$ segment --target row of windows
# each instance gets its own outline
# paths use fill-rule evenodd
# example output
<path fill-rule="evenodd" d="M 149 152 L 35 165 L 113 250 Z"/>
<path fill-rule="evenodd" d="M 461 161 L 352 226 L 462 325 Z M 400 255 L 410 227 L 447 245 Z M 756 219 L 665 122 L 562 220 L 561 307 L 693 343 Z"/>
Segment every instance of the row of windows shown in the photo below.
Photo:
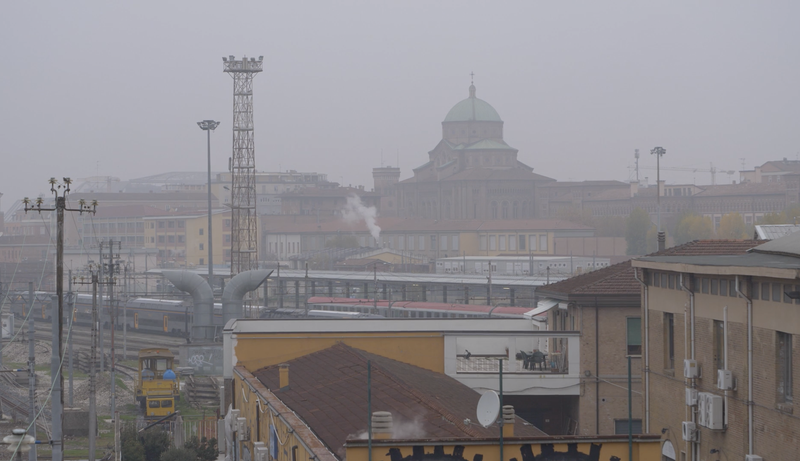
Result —
<path fill-rule="evenodd" d="M 794 303 L 800 305 L 800 298 L 794 299 L 788 295 L 794 292 L 800 292 L 800 285 L 763 282 L 764 283 L 753 283 L 750 288 L 750 295 L 752 299 L 758 299 L 766 301 L 781 302 L 789 304 Z M 694 290 L 704 294 L 734 297 L 738 297 L 735 279 L 699 277 L 699 286 L 696 286 L 698 278 L 693 278 Z M 661 288 L 681 290 L 680 278 L 677 274 L 661 272 L 653 272 L 648 277 L 650 285 Z M 685 280 L 683 285 L 688 285 Z"/>
<path fill-rule="evenodd" d="M 493 234 L 489 235 L 480 235 L 480 250 L 498 251 L 509 251 L 526 250 L 526 246 L 531 251 L 548 251 L 548 238 L 547 234 L 543 234 L 519 235 L 515 234 L 507 235 L 498 235 Z"/>

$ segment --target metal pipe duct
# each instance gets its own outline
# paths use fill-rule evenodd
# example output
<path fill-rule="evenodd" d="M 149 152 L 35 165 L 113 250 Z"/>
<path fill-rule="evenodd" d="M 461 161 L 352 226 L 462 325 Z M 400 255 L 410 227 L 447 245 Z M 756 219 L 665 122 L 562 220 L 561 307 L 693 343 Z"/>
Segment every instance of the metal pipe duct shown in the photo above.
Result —
<path fill-rule="evenodd" d="M 247 292 L 255 290 L 271 275 L 272 271 L 262 270 L 249 270 L 238 274 L 231 279 L 225 286 L 222 297 L 222 325 L 227 325 L 229 320 L 243 317 L 243 297 Z"/>
<path fill-rule="evenodd" d="M 194 306 L 191 333 L 192 340 L 214 340 L 214 331 L 212 310 L 213 306 L 213 292 L 207 281 L 197 274 L 184 271 L 163 271 L 162 274 L 178 289 L 188 293 L 192 296 Z"/>

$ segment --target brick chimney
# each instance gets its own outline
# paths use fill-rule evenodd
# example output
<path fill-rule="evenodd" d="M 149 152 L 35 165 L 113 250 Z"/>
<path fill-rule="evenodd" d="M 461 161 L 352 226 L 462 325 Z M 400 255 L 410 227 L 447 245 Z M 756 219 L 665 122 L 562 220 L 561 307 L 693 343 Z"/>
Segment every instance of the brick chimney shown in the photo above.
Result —
<path fill-rule="evenodd" d="M 284 363 L 279 365 L 279 381 L 280 389 L 288 388 L 289 384 L 289 364 Z"/>

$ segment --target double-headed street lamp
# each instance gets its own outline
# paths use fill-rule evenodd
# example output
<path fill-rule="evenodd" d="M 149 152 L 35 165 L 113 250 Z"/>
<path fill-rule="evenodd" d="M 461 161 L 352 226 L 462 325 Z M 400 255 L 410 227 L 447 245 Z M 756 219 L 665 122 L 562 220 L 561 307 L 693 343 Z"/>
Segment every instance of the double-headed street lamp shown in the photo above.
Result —
<path fill-rule="evenodd" d="M 213 291 L 213 258 L 212 235 L 212 217 L 211 194 L 211 162 L 210 139 L 210 133 L 217 128 L 220 122 L 212 120 L 204 120 L 200 122 L 197 122 L 198 126 L 207 133 L 208 184 L 207 183 L 208 192 L 207 196 L 208 202 L 208 282 Z"/>

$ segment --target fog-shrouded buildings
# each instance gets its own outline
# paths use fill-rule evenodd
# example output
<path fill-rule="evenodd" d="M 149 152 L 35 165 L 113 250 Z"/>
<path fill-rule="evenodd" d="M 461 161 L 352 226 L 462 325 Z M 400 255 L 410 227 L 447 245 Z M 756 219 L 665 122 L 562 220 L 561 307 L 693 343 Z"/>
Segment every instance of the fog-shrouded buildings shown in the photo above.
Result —
<path fill-rule="evenodd" d="M 396 203 L 386 209 L 386 213 L 396 207 L 396 216 L 438 219 L 519 219 L 536 217 L 536 189 L 538 184 L 549 182 L 553 179 L 534 173 L 533 168 L 519 161 L 517 157 L 518 150 L 506 144 L 503 138 L 503 122 L 496 110 L 488 103 L 476 97 L 476 88 L 472 84 L 469 89 L 469 97 L 456 104 L 448 113 L 442 123 L 442 140 L 429 153 L 429 161 L 413 170 L 414 176 L 399 182 L 393 187 L 384 180 L 385 170 L 378 171 L 381 181 L 381 189 L 393 191 Z"/>

